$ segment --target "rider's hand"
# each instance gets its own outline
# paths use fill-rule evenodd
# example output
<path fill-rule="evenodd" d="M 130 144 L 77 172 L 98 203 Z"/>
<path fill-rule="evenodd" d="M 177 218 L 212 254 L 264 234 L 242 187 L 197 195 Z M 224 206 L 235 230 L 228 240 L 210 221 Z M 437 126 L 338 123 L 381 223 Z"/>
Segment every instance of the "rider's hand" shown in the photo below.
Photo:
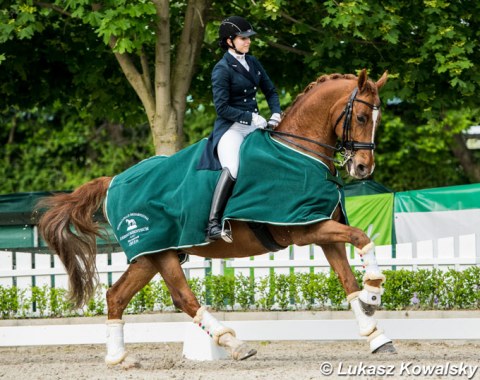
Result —
<path fill-rule="evenodd" d="M 258 128 L 264 128 L 267 126 L 267 122 L 265 118 L 264 118 L 260 115 L 256 113 L 252 113 L 252 125 L 253 125 Z"/>
<path fill-rule="evenodd" d="M 268 122 L 268 127 L 274 129 L 278 126 L 281 121 L 281 115 L 278 113 L 273 113 L 270 118 Z"/>

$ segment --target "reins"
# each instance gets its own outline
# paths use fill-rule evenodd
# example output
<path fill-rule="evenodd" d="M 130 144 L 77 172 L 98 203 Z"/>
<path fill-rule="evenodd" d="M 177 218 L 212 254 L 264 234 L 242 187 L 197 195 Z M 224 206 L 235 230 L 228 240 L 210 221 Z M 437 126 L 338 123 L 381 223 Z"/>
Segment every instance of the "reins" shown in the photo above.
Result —
<path fill-rule="evenodd" d="M 351 139 L 351 123 L 353 107 L 353 102 L 359 102 L 368 106 L 373 110 L 380 110 L 380 104 L 378 106 L 356 98 L 358 91 L 358 87 L 355 87 L 344 109 L 338 118 L 335 123 L 335 129 L 343 117 L 343 125 L 342 140 L 338 145 L 334 146 L 302 136 L 287 132 L 277 131 L 268 127 L 264 129 L 271 134 L 276 135 L 278 139 L 282 140 L 288 143 L 320 157 L 331 161 L 341 166 L 345 165 L 347 161 L 351 159 L 357 150 L 374 150 L 376 146 L 372 143 L 359 142 Z M 325 154 L 310 149 L 299 143 L 293 141 L 286 137 L 290 137 L 308 142 L 331 150 L 334 152 L 342 152 L 341 154 L 343 158 L 342 160 L 338 160 Z"/>

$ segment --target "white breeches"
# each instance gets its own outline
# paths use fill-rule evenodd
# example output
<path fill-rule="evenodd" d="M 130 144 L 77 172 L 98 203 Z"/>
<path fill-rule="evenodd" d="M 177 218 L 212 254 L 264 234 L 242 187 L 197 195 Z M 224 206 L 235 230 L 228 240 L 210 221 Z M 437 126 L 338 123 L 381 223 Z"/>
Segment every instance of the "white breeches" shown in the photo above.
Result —
<path fill-rule="evenodd" d="M 239 153 L 241 144 L 247 135 L 254 131 L 257 127 L 253 125 L 245 125 L 238 123 L 233 123 L 231 127 L 226 131 L 219 141 L 217 149 L 219 160 L 223 168 L 228 168 L 232 177 L 236 180 L 239 166 Z"/>

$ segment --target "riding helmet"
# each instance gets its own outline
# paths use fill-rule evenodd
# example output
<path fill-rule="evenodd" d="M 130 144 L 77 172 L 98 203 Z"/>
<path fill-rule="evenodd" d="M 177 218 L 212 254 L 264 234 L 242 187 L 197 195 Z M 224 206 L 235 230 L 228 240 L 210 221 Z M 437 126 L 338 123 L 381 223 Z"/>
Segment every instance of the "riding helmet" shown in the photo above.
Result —
<path fill-rule="evenodd" d="M 219 34 L 220 44 L 222 47 L 226 45 L 226 40 L 230 38 L 232 40 L 237 36 L 245 37 L 249 37 L 255 35 L 256 33 L 251 25 L 248 21 L 243 18 L 239 16 L 232 16 L 223 20 L 220 26 L 219 30 Z"/>

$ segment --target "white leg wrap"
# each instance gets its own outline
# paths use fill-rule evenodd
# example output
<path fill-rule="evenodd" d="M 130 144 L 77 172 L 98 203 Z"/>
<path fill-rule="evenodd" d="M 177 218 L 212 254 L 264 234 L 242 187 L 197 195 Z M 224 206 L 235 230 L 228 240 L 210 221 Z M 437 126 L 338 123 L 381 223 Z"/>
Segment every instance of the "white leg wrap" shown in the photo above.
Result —
<path fill-rule="evenodd" d="M 377 330 L 373 332 L 373 333 L 369 335 L 367 339 L 369 343 L 371 352 L 375 351 L 380 347 L 386 344 L 387 343 L 391 343 L 392 341 L 388 337 L 384 335 L 384 331 L 382 330 Z"/>
<path fill-rule="evenodd" d="M 364 283 L 364 288 L 360 291 L 358 296 L 361 301 L 369 305 L 378 306 L 380 306 L 381 302 L 381 296 L 383 293 L 384 289 L 382 288 L 375 287 L 365 284 Z"/>
<path fill-rule="evenodd" d="M 356 250 L 361 257 L 363 263 L 363 267 L 365 272 L 363 279 L 364 284 L 368 280 L 382 280 L 382 284 L 385 280 L 385 277 L 378 266 L 375 254 L 375 246 L 373 242 L 371 242 L 365 246 L 360 250 Z"/>
<path fill-rule="evenodd" d="M 368 316 L 364 314 L 359 303 L 359 300 L 357 294 L 360 292 L 356 292 L 354 297 L 349 300 L 351 307 L 354 313 L 359 327 L 359 331 L 361 336 L 368 336 L 376 329 L 377 321 L 372 317 Z"/>
<path fill-rule="evenodd" d="M 218 321 L 215 317 L 208 312 L 203 305 L 197 312 L 193 320 L 194 323 L 197 324 L 210 335 L 217 345 L 219 344 L 219 338 L 226 333 L 230 333 L 234 338 L 236 335 L 234 330 L 225 326 Z"/>
<path fill-rule="evenodd" d="M 127 354 L 125 350 L 124 341 L 124 334 L 123 329 L 125 321 L 121 320 L 107 320 L 106 324 L 107 330 L 106 342 L 107 348 L 107 354 L 105 358 L 106 364 L 111 365 L 119 364 L 126 358 Z"/>

